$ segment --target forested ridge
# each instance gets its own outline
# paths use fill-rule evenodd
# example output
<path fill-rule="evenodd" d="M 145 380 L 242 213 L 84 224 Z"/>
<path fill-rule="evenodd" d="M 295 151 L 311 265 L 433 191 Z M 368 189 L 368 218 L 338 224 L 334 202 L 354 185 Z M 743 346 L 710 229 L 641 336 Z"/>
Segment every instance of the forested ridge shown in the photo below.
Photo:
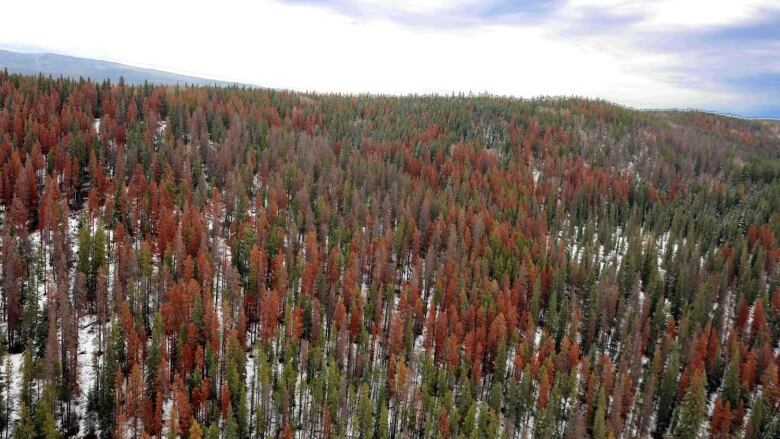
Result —
<path fill-rule="evenodd" d="M 0 74 L 0 437 L 226 438 L 635 438 L 780 438 L 780 122 L 742 120 L 693 111 L 642 112 L 598 100 L 551 98 L 526 100 L 487 96 L 343 96 L 229 87 L 169 87 Z"/>

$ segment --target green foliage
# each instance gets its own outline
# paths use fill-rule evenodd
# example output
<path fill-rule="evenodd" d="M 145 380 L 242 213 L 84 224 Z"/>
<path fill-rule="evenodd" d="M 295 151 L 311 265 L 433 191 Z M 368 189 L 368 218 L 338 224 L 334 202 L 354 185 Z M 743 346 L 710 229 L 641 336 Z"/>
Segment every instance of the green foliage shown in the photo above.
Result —
<path fill-rule="evenodd" d="M 599 390 L 595 414 L 594 414 L 592 430 L 592 437 L 595 439 L 607 439 L 606 416 L 606 399 L 604 390 L 602 386 Z"/>
<path fill-rule="evenodd" d="M 677 439 L 695 439 L 699 437 L 702 423 L 707 414 L 707 408 L 706 375 L 703 370 L 698 370 L 693 376 L 682 403 L 678 420 L 673 435 Z"/>
<path fill-rule="evenodd" d="M 780 190 L 777 125 L 692 112 L 641 112 L 600 101 L 575 98 L 514 99 L 488 96 L 340 96 L 233 87 L 164 87 L 1 74 L 0 79 L 0 176 L 0 282 L 3 310 L 0 324 L 14 356 L 24 349 L 21 371 L 8 368 L 0 385 L 0 396 L 20 380 L 19 401 L 0 401 L 0 426 L 8 425 L 2 409 L 15 408 L 14 437 L 57 437 L 74 425 L 75 377 L 93 336 L 101 341 L 92 359 L 96 378 L 87 387 L 86 432 L 112 437 L 119 419 L 143 419 L 146 434 L 161 436 L 190 435 L 218 439 L 285 435 L 376 438 L 597 437 L 640 435 L 695 437 L 713 424 L 702 403 L 712 391 L 745 420 L 727 433 L 747 437 L 773 437 L 780 427 L 770 389 L 771 355 L 780 336 L 778 254 Z M 700 367 L 682 398 L 679 381 Z M 143 377 L 128 388 L 134 364 L 143 368 Z M 158 401 L 170 408 L 161 422 Z M 89 123 L 100 116 L 99 134 Z"/>

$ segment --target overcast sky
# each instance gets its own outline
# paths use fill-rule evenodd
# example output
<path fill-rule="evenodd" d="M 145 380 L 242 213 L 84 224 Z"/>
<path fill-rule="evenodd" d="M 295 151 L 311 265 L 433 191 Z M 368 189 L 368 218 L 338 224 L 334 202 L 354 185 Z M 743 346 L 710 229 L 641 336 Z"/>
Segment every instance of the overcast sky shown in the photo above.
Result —
<path fill-rule="evenodd" d="M 747 116 L 780 117 L 780 0 L 735 0 L 555 0 L 531 1 L 509 0 L 363 0 L 155 1 L 111 2 L 97 1 L 19 1 L 4 3 L 0 29 L 0 47 L 26 51 L 44 51 L 95 58 L 194 75 L 297 90 L 407 94 L 412 93 L 486 92 L 512 96 L 573 95 L 600 98 L 640 108 L 698 108 Z"/>

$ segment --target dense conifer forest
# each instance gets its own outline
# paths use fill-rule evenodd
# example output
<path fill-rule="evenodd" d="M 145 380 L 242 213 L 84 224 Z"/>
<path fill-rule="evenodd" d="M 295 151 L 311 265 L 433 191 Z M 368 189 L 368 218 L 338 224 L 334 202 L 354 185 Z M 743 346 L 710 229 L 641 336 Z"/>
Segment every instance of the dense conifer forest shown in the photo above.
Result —
<path fill-rule="evenodd" d="M 780 123 L 742 120 L 703 113 L 636 111 L 601 101 L 555 98 L 524 100 L 487 96 L 343 96 L 228 87 L 166 87 L 3 74 L 0 81 L 0 438 L 364 438 L 779 438 L 780 427 Z"/>

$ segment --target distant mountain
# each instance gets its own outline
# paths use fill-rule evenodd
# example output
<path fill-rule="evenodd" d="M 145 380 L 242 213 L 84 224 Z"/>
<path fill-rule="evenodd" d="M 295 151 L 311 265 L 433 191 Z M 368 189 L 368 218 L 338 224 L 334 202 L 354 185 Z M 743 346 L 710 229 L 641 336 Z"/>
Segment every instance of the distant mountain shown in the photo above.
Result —
<path fill-rule="evenodd" d="M 216 85 L 230 85 L 235 83 L 185 75 L 152 69 L 141 68 L 113 62 L 48 53 L 24 53 L 5 50 L 0 49 L 0 68 L 7 68 L 10 73 L 35 74 L 40 73 L 57 77 L 62 76 L 74 78 L 87 77 L 99 82 L 108 79 L 116 83 L 122 76 L 127 83 L 140 84 L 146 81 L 156 84 L 172 85 L 177 84 Z"/>

